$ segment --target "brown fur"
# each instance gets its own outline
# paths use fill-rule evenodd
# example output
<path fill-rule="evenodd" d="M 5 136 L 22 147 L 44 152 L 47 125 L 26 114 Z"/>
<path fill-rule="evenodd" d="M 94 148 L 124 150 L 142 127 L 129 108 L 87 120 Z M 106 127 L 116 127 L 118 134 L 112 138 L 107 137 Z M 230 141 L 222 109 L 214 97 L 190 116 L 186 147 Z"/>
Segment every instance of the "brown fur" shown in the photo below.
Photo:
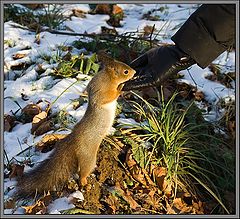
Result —
<path fill-rule="evenodd" d="M 103 139 L 108 133 L 109 129 L 112 125 L 114 116 L 115 109 L 108 108 L 108 104 L 115 101 L 121 93 L 119 85 L 133 77 L 135 71 L 125 64 L 117 61 L 103 54 L 99 54 L 99 60 L 106 66 L 92 78 L 87 87 L 88 95 L 88 107 L 82 119 L 74 128 L 71 134 L 58 142 L 49 158 L 42 162 L 35 168 L 18 179 L 16 198 L 22 198 L 34 195 L 36 191 L 39 193 L 53 189 L 53 187 L 60 188 L 75 173 L 79 174 L 81 184 L 84 185 L 87 183 L 87 177 L 95 167 L 96 163 L 96 158 L 98 149 Z M 124 71 L 128 69 L 128 74 Z"/>

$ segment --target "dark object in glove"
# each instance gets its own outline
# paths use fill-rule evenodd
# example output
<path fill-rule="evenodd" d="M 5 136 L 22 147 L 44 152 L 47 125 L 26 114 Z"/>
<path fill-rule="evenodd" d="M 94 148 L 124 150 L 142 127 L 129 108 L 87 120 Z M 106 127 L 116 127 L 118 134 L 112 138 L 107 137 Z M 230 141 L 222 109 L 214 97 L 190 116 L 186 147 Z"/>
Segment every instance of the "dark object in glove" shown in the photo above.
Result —
<path fill-rule="evenodd" d="M 150 50 L 133 61 L 130 66 L 136 70 L 136 74 L 135 74 L 134 78 L 126 82 L 125 83 L 122 90 L 126 91 L 134 89 L 143 89 L 141 88 L 156 86 L 160 84 L 171 76 L 176 74 L 181 70 L 187 69 L 187 68 L 196 63 L 193 59 L 183 52 L 175 45 L 166 45 L 168 46 L 163 46 L 156 48 Z"/>

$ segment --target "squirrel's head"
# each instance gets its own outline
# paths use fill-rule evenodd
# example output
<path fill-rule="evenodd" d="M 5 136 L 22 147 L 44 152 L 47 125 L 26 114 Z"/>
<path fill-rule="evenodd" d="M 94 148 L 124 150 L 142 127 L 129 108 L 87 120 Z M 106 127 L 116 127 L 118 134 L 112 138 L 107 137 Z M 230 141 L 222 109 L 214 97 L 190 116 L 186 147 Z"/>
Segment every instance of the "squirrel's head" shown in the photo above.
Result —
<path fill-rule="evenodd" d="M 106 71 L 108 71 L 110 74 L 111 79 L 113 82 L 118 84 L 118 90 L 121 90 L 125 82 L 132 78 L 136 72 L 136 71 L 126 64 L 122 62 L 116 60 L 112 58 L 105 53 L 103 52 L 99 52 L 98 55 L 98 59 L 103 65 Z"/>

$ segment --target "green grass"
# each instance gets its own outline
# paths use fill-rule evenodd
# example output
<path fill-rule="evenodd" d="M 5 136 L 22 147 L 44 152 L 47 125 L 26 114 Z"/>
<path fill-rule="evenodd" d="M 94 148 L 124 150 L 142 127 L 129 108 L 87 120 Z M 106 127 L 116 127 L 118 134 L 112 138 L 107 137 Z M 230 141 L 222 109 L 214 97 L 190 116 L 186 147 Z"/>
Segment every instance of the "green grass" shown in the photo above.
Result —
<path fill-rule="evenodd" d="M 4 22 L 11 20 L 22 25 L 27 26 L 31 29 L 36 29 L 34 30 L 39 31 L 39 28 L 46 26 L 51 29 L 61 29 L 61 25 L 62 25 L 64 21 L 68 19 L 62 14 L 62 9 L 60 4 L 46 4 L 46 5 L 42 10 L 41 8 L 41 13 L 39 13 L 31 9 L 18 7 L 16 4 L 5 4 L 4 7 Z"/>
<path fill-rule="evenodd" d="M 179 191 L 189 192 L 195 197 L 201 193 L 205 193 L 213 197 L 219 204 L 225 212 L 229 213 L 223 202 L 219 189 L 219 183 L 221 180 L 226 183 L 227 177 L 233 178 L 233 172 L 213 154 L 213 150 L 220 146 L 220 140 L 208 133 L 209 128 L 204 122 L 197 124 L 188 112 L 191 112 L 194 105 L 193 102 L 185 106 L 176 100 L 177 92 L 166 102 L 162 94 L 161 97 L 154 106 L 136 94 L 134 94 L 139 100 L 131 102 L 134 111 L 140 119 L 139 125 L 134 125 L 125 132 L 135 132 L 140 139 L 138 142 L 130 142 L 134 157 L 141 167 L 143 167 L 149 171 L 151 163 L 167 169 L 167 174 L 166 178 L 168 185 L 172 190 L 172 196 L 175 197 Z M 143 147 L 148 141 L 152 146 L 150 151 Z"/>
<path fill-rule="evenodd" d="M 79 74 L 93 75 L 97 73 L 99 69 L 99 64 L 97 64 L 97 58 L 96 53 L 94 53 L 89 57 L 85 57 L 83 53 L 80 55 L 69 56 L 69 60 L 61 60 L 58 66 L 55 70 L 53 74 L 55 76 L 59 76 L 65 78 L 71 77 L 75 77 Z"/>

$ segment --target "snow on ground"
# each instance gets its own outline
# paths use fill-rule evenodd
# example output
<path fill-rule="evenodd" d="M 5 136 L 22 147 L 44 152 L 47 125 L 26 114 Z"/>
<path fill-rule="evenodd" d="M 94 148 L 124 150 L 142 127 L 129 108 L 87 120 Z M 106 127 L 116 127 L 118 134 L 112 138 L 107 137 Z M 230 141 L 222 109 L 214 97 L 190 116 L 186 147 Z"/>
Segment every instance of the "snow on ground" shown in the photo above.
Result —
<path fill-rule="evenodd" d="M 4 23 L 4 64 L 4 73 L 5 77 L 4 86 L 4 114 L 20 113 L 19 104 L 22 108 L 31 103 L 35 103 L 40 100 L 52 102 L 68 87 L 77 80 L 75 79 L 55 79 L 49 75 L 57 65 L 54 61 L 46 62 L 43 57 L 50 56 L 52 60 L 58 53 L 58 46 L 65 45 L 69 45 L 74 41 L 80 38 L 76 36 L 58 35 L 47 32 L 41 32 L 39 36 L 40 44 L 36 43 L 36 37 L 34 33 L 20 28 L 13 27 L 13 21 Z M 165 43 L 174 43 L 169 39 L 177 30 L 180 26 L 197 8 L 197 4 L 118 4 L 124 10 L 125 16 L 121 24 L 123 26 L 115 29 L 120 33 L 142 31 L 145 26 L 155 24 L 155 28 L 159 30 L 158 39 Z M 227 102 L 229 98 L 235 99 L 235 89 L 226 88 L 223 84 L 205 79 L 205 75 L 212 74 L 208 68 L 202 69 L 195 64 L 188 70 L 182 71 L 184 78 L 178 80 L 198 87 L 198 90 L 203 91 L 206 99 L 211 103 L 216 105 L 220 98 L 225 98 Z M 31 133 L 31 123 L 16 125 L 11 132 L 4 132 L 4 148 L 9 160 L 14 157 L 20 160 L 24 160 L 24 155 L 16 156 L 19 152 L 40 141 L 42 136 L 34 137 Z M 100 33 L 102 25 L 111 28 L 106 22 L 110 17 L 107 15 L 96 15 L 86 14 L 86 18 L 72 17 L 72 19 L 65 21 L 63 25 L 78 33 Z M 78 121 L 81 119 L 86 109 L 86 103 L 74 111 L 71 104 L 71 100 L 78 98 L 85 88 L 90 78 L 84 81 L 80 81 L 70 88 L 57 100 L 53 106 L 53 110 L 57 111 L 64 108 Z M 70 203 L 68 198 L 64 197 L 56 200 L 49 207 L 49 213 L 54 214 L 60 214 L 60 210 L 64 210 L 75 207 Z M 216 59 L 214 63 L 222 65 L 232 70 L 235 68 L 235 54 L 225 52 Z M 34 63 L 32 62 L 41 63 L 43 68 L 48 70 L 39 77 L 36 64 L 32 65 L 24 71 L 15 70 L 11 70 L 11 66 L 23 63 Z M 88 4 L 63 4 L 63 15 L 70 15 L 72 9 L 79 9 L 88 13 L 90 9 Z M 152 14 L 160 17 L 159 21 L 153 21 L 142 19 L 143 13 L 162 7 L 163 11 L 156 11 Z M 5 199 L 11 196 L 7 189 L 15 184 L 14 180 L 5 179 L 4 184 L 4 197 Z M 31 151 L 35 154 L 31 157 L 34 162 L 39 162 L 47 157 L 49 153 L 43 154 Z M 208 113 L 205 118 L 209 120 L 218 120 L 220 116 L 213 111 Z M 6 214 L 24 214 L 23 209 L 19 208 L 17 210 L 9 209 L 4 210 Z M 121 118 L 117 121 L 120 123 L 135 123 L 130 119 Z M 20 59 L 14 60 L 12 56 L 16 54 L 25 54 L 26 56 Z M 22 94 L 28 97 L 28 101 L 22 100 Z M 73 53 L 77 54 L 81 51 L 74 48 Z M 80 193 L 76 193 L 77 197 L 81 197 Z M 200 102 L 198 107 L 202 107 Z M 83 74 L 79 77 L 85 77 Z M 30 148 L 26 153 L 31 150 Z"/>

